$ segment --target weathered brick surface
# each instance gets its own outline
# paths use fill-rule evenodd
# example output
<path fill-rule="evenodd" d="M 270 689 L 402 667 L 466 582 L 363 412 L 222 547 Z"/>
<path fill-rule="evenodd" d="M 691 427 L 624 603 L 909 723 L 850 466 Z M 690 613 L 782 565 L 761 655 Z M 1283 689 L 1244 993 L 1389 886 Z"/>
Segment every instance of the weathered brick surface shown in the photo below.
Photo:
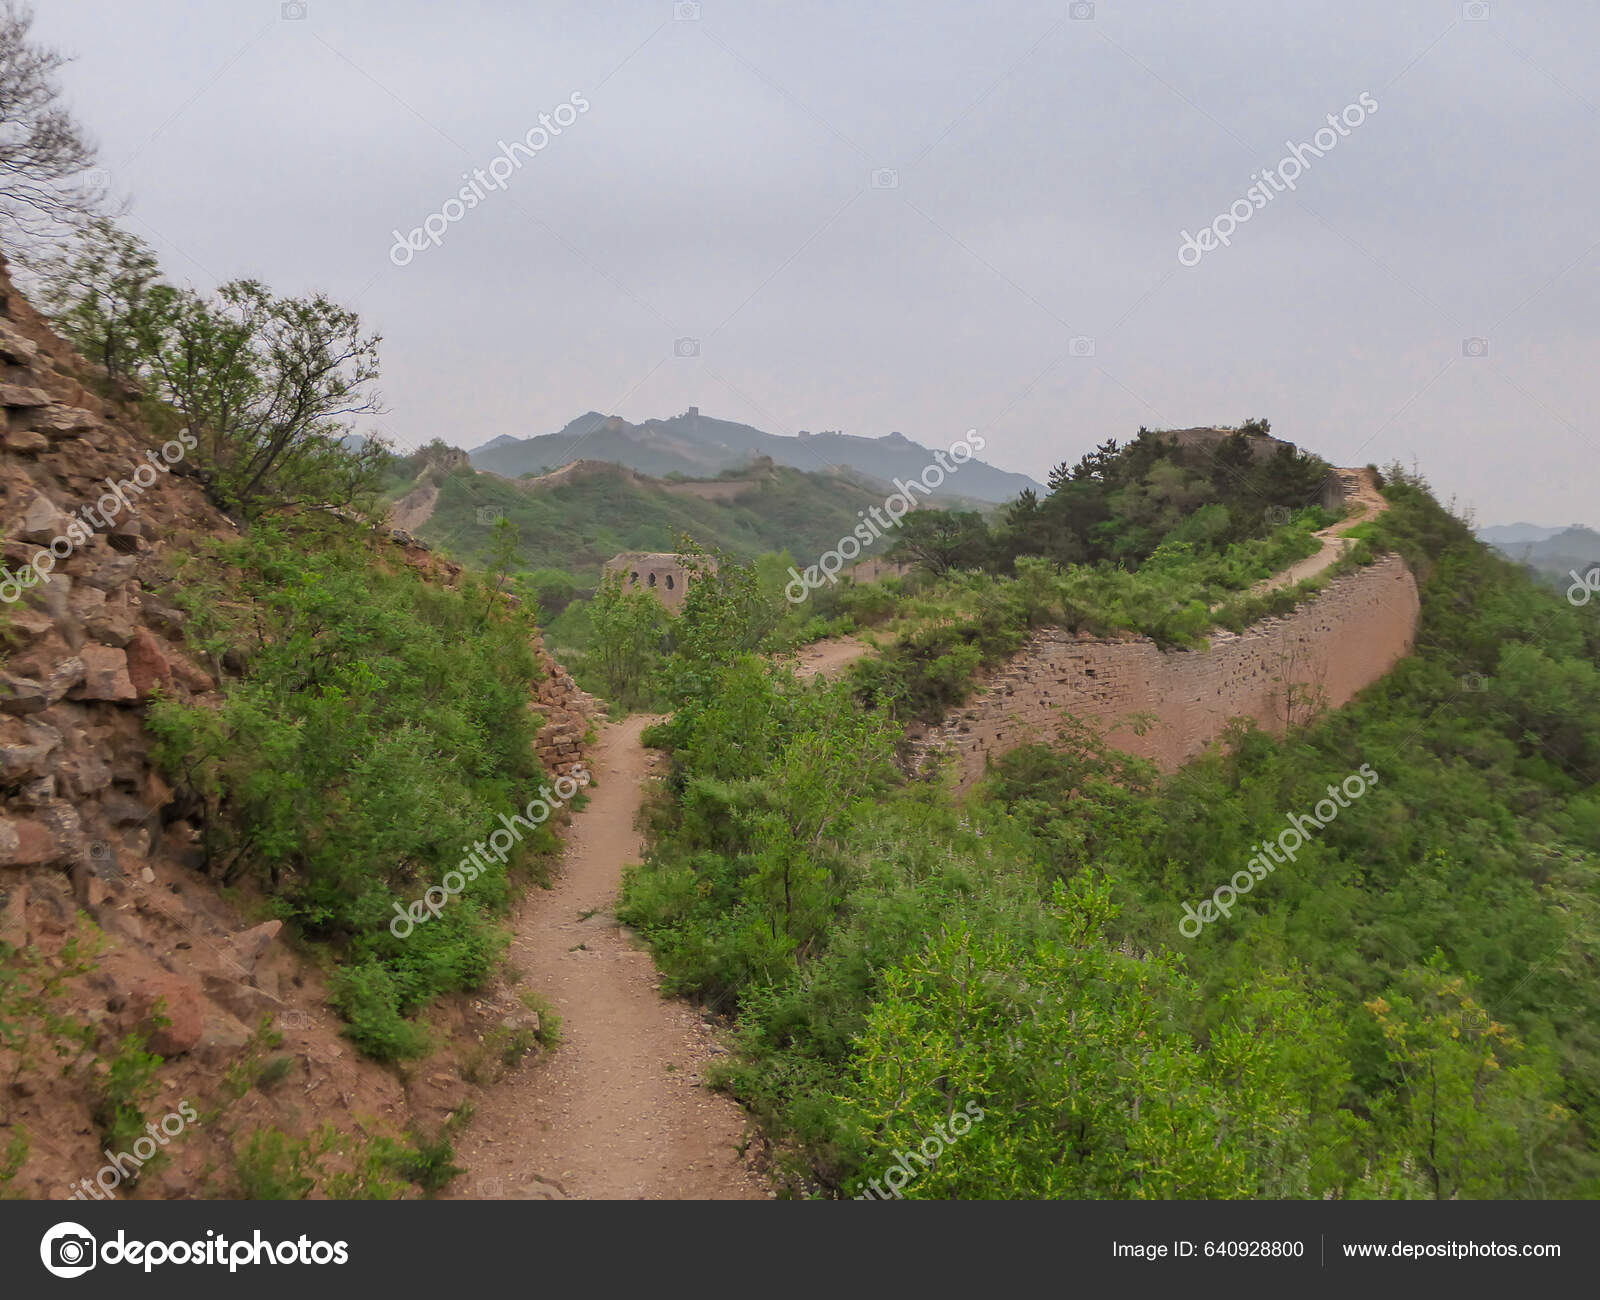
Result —
<path fill-rule="evenodd" d="M 1053 739 L 1063 712 L 1097 727 L 1113 746 L 1173 770 L 1217 739 L 1230 719 L 1243 716 L 1278 734 L 1319 707 L 1338 707 L 1389 671 L 1413 647 L 1420 607 L 1415 579 L 1400 557 L 1390 556 L 1332 581 L 1320 595 L 1285 617 L 1266 619 L 1238 634 L 1217 630 L 1206 651 L 1161 651 L 1149 638 L 1099 639 L 1055 629 L 1043 630 L 990 679 L 985 692 L 951 714 L 919 743 L 915 757 L 919 765 L 937 748 L 955 756 L 957 784 L 964 790 L 982 776 L 987 761 L 1019 746 Z M 1148 714 L 1152 724 L 1139 736 L 1129 724 L 1131 714 Z"/>

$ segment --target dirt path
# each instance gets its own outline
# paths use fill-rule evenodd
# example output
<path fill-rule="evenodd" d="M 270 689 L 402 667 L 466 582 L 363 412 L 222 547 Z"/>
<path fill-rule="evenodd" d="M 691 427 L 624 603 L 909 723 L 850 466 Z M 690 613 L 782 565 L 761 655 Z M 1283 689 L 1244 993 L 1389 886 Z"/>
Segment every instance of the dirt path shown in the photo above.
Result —
<path fill-rule="evenodd" d="M 391 506 L 387 520 L 388 526 L 408 532 L 414 532 L 430 519 L 437 503 L 439 492 L 438 484 L 431 480 L 417 487 Z"/>
<path fill-rule="evenodd" d="M 490 1091 L 458 1143 L 457 1161 L 467 1170 L 452 1187 L 457 1198 L 604 1199 L 760 1199 L 770 1195 L 767 1185 L 739 1155 L 751 1126 L 737 1102 L 702 1087 L 703 1067 L 722 1051 L 711 1029 L 687 1003 L 662 998 L 649 952 L 630 943 L 612 916 L 625 863 L 639 861 L 643 842 L 634 824 L 655 757 L 638 743 L 641 731 L 655 719 L 637 716 L 603 728 L 591 762 L 596 781 L 588 807 L 574 816 L 555 889 L 531 891 L 518 920 L 509 958 L 527 973 L 526 986 L 549 997 L 563 1019 L 561 1044 Z"/>
<path fill-rule="evenodd" d="M 1292 586 L 1321 573 L 1337 562 L 1354 542 L 1342 534 L 1375 517 L 1387 508 L 1387 501 L 1382 497 L 1369 470 L 1335 470 L 1345 480 L 1346 504 L 1354 508 L 1355 513 L 1333 525 L 1314 534 L 1321 542 L 1319 551 L 1250 588 L 1250 594 L 1257 595 Z"/>
<path fill-rule="evenodd" d="M 871 647 L 851 636 L 821 640 L 801 648 L 792 661 L 796 674 L 802 678 L 820 675 L 831 675 L 857 659 L 873 652 Z M 783 662 L 792 662 L 786 656 Z"/>

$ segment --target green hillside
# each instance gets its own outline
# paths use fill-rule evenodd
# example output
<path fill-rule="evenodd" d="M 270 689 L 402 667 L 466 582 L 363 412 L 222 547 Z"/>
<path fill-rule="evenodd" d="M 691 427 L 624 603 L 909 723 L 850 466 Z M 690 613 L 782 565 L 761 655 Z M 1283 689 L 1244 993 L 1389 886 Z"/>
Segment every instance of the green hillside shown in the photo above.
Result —
<path fill-rule="evenodd" d="M 424 540 L 466 560 L 482 559 L 489 542 L 495 511 L 517 525 L 520 556 L 526 567 L 560 569 L 582 580 L 597 580 L 604 563 L 622 550 L 674 550 L 684 532 L 703 544 L 747 560 L 763 552 L 788 549 L 796 556 L 814 556 L 835 546 L 858 522 L 857 512 L 882 503 L 882 495 L 844 479 L 779 467 L 749 481 L 748 489 L 730 500 L 707 500 L 674 492 L 673 485 L 643 479 L 613 465 L 600 472 L 551 487 L 529 488 L 507 479 L 460 469 L 443 475 L 433 517 L 414 531 Z"/>
<path fill-rule="evenodd" d="M 1415 654 L 1354 702 L 1277 738 L 1240 723 L 1215 750 L 1170 776 L 1113 750 L 1067 719 L 1057 744 L 1014 749 L 966 799 L 903 777 L 891 761 L 911 678 L 941 684 L 969 675 L 984 642 L 920 667 L 941 646 L 904 644 L 837 683 L 800 682 L 754 657 L 710 656 L 651 738 L 670 754 L 672 803 L 660 812 L 652 854 L 629 876 L 622 917 L 649 937 L 670 988 L 737 1016 L 739 1050 L 721 1076 L 786 1145 L 801 1184 L 846 1197 L 1590 1198 L 1599 1192 L 1594 887 L 1600 832 L 1595 623 L 1477 543 L 1416 478 L 1392 467 L 1371 546 L 1401 553 L 1419 576 L 1424 610 Z M 1358 768 L 1377 788 L 1213 927 L 1191 936 L 1180 903 L 1206 896 L 1282 825 Z M 1053 491 L 1109 537 L 1129 535 L 1148 503 L 1109 475 L 1061 475 Z M 950 1156 L 883 1192 L 875 1180 L 937 1124 L 963 1109 L 974 1116 Z M 1017 643 L 1026 627 L 1058 618 L 995 582 L 973 634 Z M 1029 519 L 1012 537 L 1034 553 L 1056 535 Z M 677 639 L 691 648 L 707 638 L 690 626 Z"/>

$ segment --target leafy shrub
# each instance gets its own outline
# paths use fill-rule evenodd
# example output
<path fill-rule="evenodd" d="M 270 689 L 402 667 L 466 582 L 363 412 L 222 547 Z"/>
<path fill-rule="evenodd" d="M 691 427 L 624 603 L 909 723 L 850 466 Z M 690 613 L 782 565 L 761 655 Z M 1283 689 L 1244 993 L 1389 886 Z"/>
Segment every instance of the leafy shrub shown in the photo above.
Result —
<path fill-rule="evenodd" d="M 393 977 L 383 966 L 369 962 L 343 968 L 335 973 L 330 988 L 330 1002 L 348 1022 L 347 1033 L 361 1049 L 376 1060 L 391 1061 L 424 1055 L 429 1047 L 430 1039 L 424 1027 L 402 1017 L 400 995 Z"/>
<path fill-rule="evenodd" d="M 234 1174 L 238 1182 L 239 1198 L 247 1200 L 304 1200 L 315 1187 L 314 1154 L 309 1141 L 292 1139 L 277 1129 L 269 1128 L 254 1131 L 235 1155 Z"/>
<path fill-rule="evenodd" d="M 193 573 L 185 587 L 203 637 L 246 651 L 247 671 L 216 710 L 164 700 L 150 710 L 160 757 L 185 795 L 202 807 L 206 869 L 224 883 L 252 876 L 309 944 L 326 948 L 344 968 L 335 984 L 335 1003 L 349 1019 L 354 1040 L 384 1060 L 422 1051 L 427 1036 L 403 1020 L 442 993 L 481 986 L 503 948 L 504 934 L 494 921 L 509 905 L 510 870 L 555 847 L 548 825 L 525 831 L 504 862 L 485 854 L 438 917 L 429 916 L 400 937 L 390 929 L 411 903 L 467 862 L 468 846 L 486 839 L 535 795 L 544 778 L 533 755 L 535 731 L 526 703 L 539 670 L 531 648 L 532 622 L 472 580 L 455 591 L 428 585 L 407 568 L 392 569 L 350 529 L 260 523 L 240 542 L 218 546 L 210 564 L 231 566 L 247 603 L 225 603 Z"/>
<path fill-rule="evenodd" d="M 446 1142 L 441 1160 L 438 1146 L 422 1149 L 400 1143 L 393 1138 L 360 1133 L 341 1133 L 328 1122 L 305 1138 L 294 1138 L 273 1127 L 254 1130 L 234 1154 L 235 1197 L 247 1200 L 304 1200 L 317 1191 L 330 1199 L 397 1199 L 405 1189 L 402 1180 L 414 1172 L 431 1183 L 441 1177 L 448 1166 L 449 1148 Z"/>

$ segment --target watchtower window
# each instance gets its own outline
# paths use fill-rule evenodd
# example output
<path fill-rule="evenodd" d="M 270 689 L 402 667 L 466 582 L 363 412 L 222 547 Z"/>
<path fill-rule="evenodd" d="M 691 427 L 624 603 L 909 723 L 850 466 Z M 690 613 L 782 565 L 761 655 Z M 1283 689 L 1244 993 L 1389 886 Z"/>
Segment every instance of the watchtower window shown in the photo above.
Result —
<path fill-rule="evenodd" d="M 653 588 L 657 583 L 657 573 L 651 572 L 648 576 L 648 585 Z"/>
<path fill-rule="evenodd" d="M 667 574 L 665 577 L 665 585 L 668 590 L 673 590 L 675 586 L 673 575 Z"/>
<path fill-rule="evenodd" d="M 631 573 L 630 580 L 630 585 L 637 585 L 640 578 L 639 572 L 635 571 Z"/>

